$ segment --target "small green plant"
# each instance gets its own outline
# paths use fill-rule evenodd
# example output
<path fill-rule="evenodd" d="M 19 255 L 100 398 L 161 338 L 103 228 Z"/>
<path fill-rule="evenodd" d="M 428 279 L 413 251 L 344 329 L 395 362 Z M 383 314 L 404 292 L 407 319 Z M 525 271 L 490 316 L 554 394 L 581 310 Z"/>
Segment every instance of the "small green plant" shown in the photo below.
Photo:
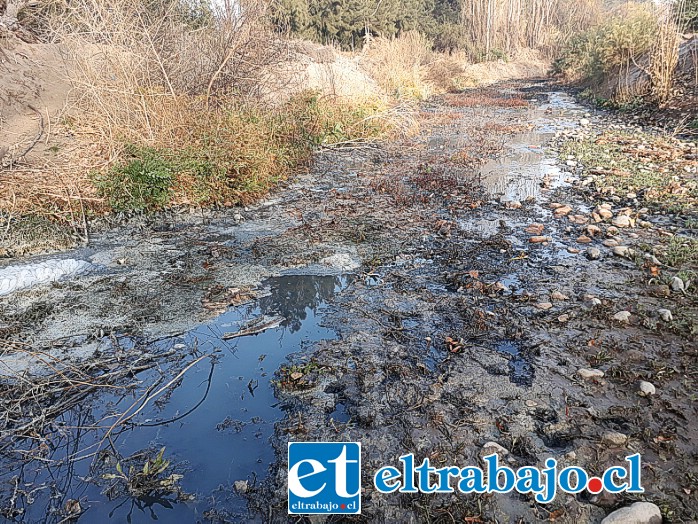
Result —
<path fill-rule="evenodd" d="M 164 475 L 170 466 L 170 461 L 164 458 L 165 447 L 163 447 L 155 457 L 146 459 L 142 467 L 137 467 L 133 465 L 129 466 L 128 473 L 125 472 L 120 462 L 116 463 L 116 473 L 110 474 L 105 474 L 101 477 L 106 480 L 118 480 L 123 482 L 128 493 L 132 496 L 138 498 L 160 494 L 179 493 L 179 488 L 178 483 L 183 478 L 182 475 L 176 474 Z"/>
<path fill-rule="evenodd" d="M 686 237 L 675 236 L 671 238 L 664 256 L 662 257 L 664 262 L 671 267 L 678 268 L 688 265 L 694 265 L 698 266 L 698 240 Z"/>
<path fill-rule="evenodd" d="M 146 147 L 138 147 L 130 145 L 126 149 L 128 157 L 120 163 L 114 166 L 105 174 L 93 174 L 93 180 L 101 196 L 107 198 L 111 207 L 117 211 L 151 211 L 165 206 L 169 203 L 172 193 L 175 171 L 173 164 L 166 156 L 170 153 L 165 150 Z"/>

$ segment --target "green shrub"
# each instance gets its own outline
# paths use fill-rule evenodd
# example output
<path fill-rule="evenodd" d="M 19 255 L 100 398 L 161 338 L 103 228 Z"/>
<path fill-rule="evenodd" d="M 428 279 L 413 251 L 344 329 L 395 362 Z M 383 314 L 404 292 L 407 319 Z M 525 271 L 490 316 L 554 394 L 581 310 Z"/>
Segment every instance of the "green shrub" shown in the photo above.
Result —
<path fill-rule="evenodd" d="M 166 158 L 167 152 L 159 149 L 129 145 L 126 149 L 127 157 L 108 171 L 105 175 L 95 174 L 93 180 L 101 196 L 105 197 L 113 209 L 117 211 L 145 211 L 157 209 L 166 206 L 169 202 L 171 197 L 175 173 L 175 169 L 171 161 Z"/>

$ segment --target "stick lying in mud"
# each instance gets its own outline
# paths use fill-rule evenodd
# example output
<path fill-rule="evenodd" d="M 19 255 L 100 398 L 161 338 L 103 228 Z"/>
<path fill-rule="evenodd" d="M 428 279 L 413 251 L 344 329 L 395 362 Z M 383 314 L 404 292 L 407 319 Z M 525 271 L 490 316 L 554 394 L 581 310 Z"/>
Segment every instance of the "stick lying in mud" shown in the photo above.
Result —
<path fill-rule="evenodd" d="M 223 335 L 222 340 L 231 340 L 237 338 L 259 334 L 270 329 L 277 328 L 285 321 L 285 317 L 262 317 L 255 320 L 247 326 L 234 333 L 227 333 Z"/>

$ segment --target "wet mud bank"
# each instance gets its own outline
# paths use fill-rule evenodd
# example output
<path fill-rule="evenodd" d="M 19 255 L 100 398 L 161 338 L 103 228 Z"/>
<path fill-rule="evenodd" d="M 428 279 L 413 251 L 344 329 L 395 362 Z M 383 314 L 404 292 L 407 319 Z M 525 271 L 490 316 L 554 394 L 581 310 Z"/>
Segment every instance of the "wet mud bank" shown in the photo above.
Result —
<path fill-rule="evenodd" d="M 56 257 L 89 263 L 89 271 L 0 296 L 0 339 L 4 418 L 1 467 L 3 516 L 14 521 L 147 522 L 287 522 L 285 462 L 287 441 L 361 441 L 363 449 L 363 513 L 358 522 L 599 522 L 611 511 L 642 499 L 658 505 L 666 522 L 686 522 L 697 517 L 696 343 L 691 324 L 695 310 L 689 275 L 681 273 L 683 292 L 671 289 L 672 268 L 650 261 L 669 283 L 651 281 L 645 262 L 615 248 L 660 244 L 672 235 L 691 235 L 677 214 L 622 213 L 623 202 L 590 193 L 584 164 L 564 148 L 613 123 L 612 115 L 590 114 L 569 96 L 546 84 L 510 84 L 437 99 L 422 107 L 420 135 L 373 149 L 322 152 L 312 170 L 265 202 L 235 215 L 175 215 L 104 231 L 88 247 Z M 522 495 L 381 495 L 373 491 L 371 473 L 408 452 L 441 465 L 479 465 L 493 442 L 511 467 L 542 465 L 548 456 L 597 474 L 634 453 L 642 453 L 645 496 L 562 494 L 549 506 Z M 615 227 L 619 215 L 649 223 L 650 227 Z M 593 217 L 607 199 L 613 217 Z M 38 257 L 26 263 L 50 265 L 51 257 Z"/>

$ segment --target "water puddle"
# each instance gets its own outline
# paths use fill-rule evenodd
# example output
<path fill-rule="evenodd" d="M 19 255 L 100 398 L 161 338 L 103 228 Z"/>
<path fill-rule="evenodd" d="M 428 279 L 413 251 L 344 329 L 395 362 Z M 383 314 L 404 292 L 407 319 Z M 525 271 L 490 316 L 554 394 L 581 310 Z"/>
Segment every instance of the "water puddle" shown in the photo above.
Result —
<path fill-rule="evenodd" d="M 147 522 L 178 523 L 199 521 L 210 508 L 236 521 L 249 521 L 245 499 L 232 488 L 236 482 L 246 481 L 249 486 L 266 476 L 275 453 L 270 443 L 275 424 L 284 418 L 284 412 L 275 396 L 273 381 L 275 371 L 287 362 L 287 357 L 316 341 L 336 338 L 336 333 L 321 324 L 328 300 L 347 285 L 344 277 L 295 275 L 269 279 L 265 284 L 269 293 L 254 304 L 232 308 L 215 320 L 179 337 L 158 342 L 144 349 L 153 353 L 170 351 L 179 356 L 176 360 L 136 375 L 139 385 L 132 390 L 94 396 L 59 418 L 40 440 L 47 451 L 38 459 L 26 465 L 21 456 L 39 456 L 36 439 L 17 443 L 17 450 L 2 460 L 3 490 L 18 486 L 15 508 L 23 511 L 22 522 L 59 522 L 65 516 L 64 509 L 69 500 L 78 500 L 85 513 L 80 517 L 80 523 L 127 522 Z M 169 496 L 135 499 L 114 491 L 111 498 L 104 493 L 109 483 L 99 479 L 105 473 L 117 474 L 115 456 L 122 460 L 146 449 L 139 465 L 164 446 L 164 456 L 183 477 L 180 484 L 184 492 L 196 495 L 192 501 L 182 502 Z M 250 320 L 281 317 L 280 324 L 256 335 L 224 340 L 226 333 L 236 333 L 250 325 Z M 112 432 L 108 441 L 102 442 L 105 430 L 89 431 L 90 427 L 108 428 L 115 420 L 114 415 L 123 413 L 137 402 L 143 407 L 127 425 Z M 152 392 L 174 379 L 173 386 L 149 403 L 142 400 L 144 392 Z M 331 416 L 337 423 L 349 419 L 342 405 Z M 178 378 L 180 371 L 199 359 L 197 363 Z M 67 457 L 87 457 L 81 460 L 66 461 Z"/>
<path fill-rule="evenodd" d="M 479 170 L 480 182 L 489 194 L 505 202 L 517 201 L 522 202 L 530 198 L 539 198 L 543 184 L 549 188 L 560 187 L 568 175 L 561 169 L 556 160 L 546 156 L 544 146 L 557 132 L 574 127 L 576 124 L 570 117 L 582 112 L 571 97 L 563 93 L 550 93 L 547 102 L 530 111 L 526 122 L 534 126 L 531 131 L 516 135 L 507 140 L 505 152 L 502 156 L 483 165 Z"/>
<path fill-rule="evenodd" d="M 496 351 L 509 357 L 509 377 L 511 382 L 519 386 L 532 387 L 535 375 L 535 370 L 531 362 L 522 355 L 519 347 L 516 343 L 509 341 L 505 341 L 497 345 Z"/>

